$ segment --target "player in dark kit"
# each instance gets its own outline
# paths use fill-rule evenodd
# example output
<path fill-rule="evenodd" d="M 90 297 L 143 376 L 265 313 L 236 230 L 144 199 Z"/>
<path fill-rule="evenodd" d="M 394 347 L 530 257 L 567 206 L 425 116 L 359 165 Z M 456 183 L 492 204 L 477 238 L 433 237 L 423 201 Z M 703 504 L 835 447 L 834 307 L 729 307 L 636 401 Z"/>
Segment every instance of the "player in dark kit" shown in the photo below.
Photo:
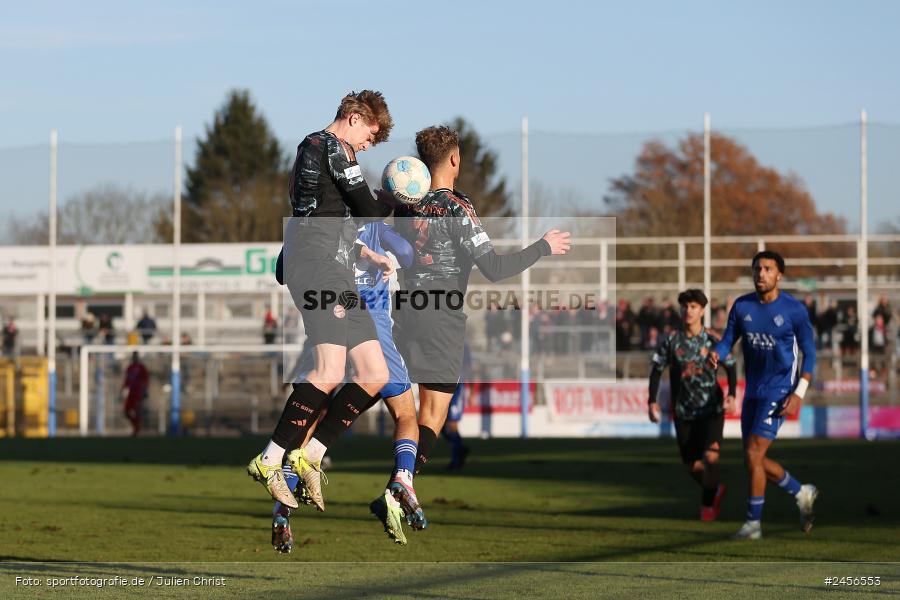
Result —
<path fill-rule="evenodd" d="M 302 382 L 296 383 L 268 445 L 247 465 L 248 474 L 264 485 L 273 498 L 292 508 L 299 506 L 281 471 L 286 449 L 297 449 L 318 417 L 333 390 L 343 382 L 348 355 L 354 367 L 354 380 L 344 385 L 332 400 L 327 414 L 317 426 L 317 435 L 335 437 L 360 413 L 376 401 L 376 395 L 388 380 L 388 369 L 377 338 L 374 323 L 366 311 L 353 309 L 358 304 L 353 265 L 363 246 L 356 244 L 357 224 L 353 218 L 381 219 L 391 214 L 391 205 L 372 196 L 354 154 L 387 139 L 393 124 L 385 100 L 379 92 L 366 90 L 343 97 L 333 122 L 323 130 L 308 135 L 298 147 L 289 188 L 293 216 L 285 233 L 283 276 L 296 306 L 300 310 L 309 344 L 314 348 L 315 367 Z M 312 488 L 317 487 L 321 464 L 293 452 L 289 458 L 295 471 Z M 389 258 L 369 252 L 369 259 L 392 271 Z"/>
<path fill-rule="evenodd" d="M 404 360 L 396 348 L 392 334 L 391 289 L 396 287 L 396 279 L 390 274 L 386 277 L 383 267 L 364 258 L 355 263 L 356 284 L 360 299 L 373 319 L 382 351 L 389 368 L 390 380 L 379 392 L 395 424 L 394 447 L 394 467 L 376 513 L 390 539 L 399 544 L 407 544 L 401 525 L 404 518 L 422 528 L 428 524 L 421 507 L 406 515 L 394 496 L 405 497 L 406 506 L 418 507 L 413 481 L 418 433 L 415 403 Z M 301 503 L 313 504 L 321 510 L 325 508 L 320 486 L 321 470 L 311 469 L 310 464 L 321 464 L 327 450 L 338 440 L 324 436 L 316 429 L 310 431 L 313 435 L 303 446 L 288 453 L 289 461 L 283 468 L 284 478 Z M 413 248 L 384 221 L 370 221 L 360 228 L 357 240 L 370 251 L 381 256 L 392 254 L 401 268 L 408 268 L 413 262 Z M 290 552 L 293 546 L 289 508 L 276 502 L 273 512 L 272 545 L 280 553 Z M 314 367 L 311 351 L 305 351 L 291 376 L 292 380 L 303 380 Z M 302 479 L 297 476 L 292 466 L 297 463 L 308 468 Z M 349 429 L 352 419 L 346 419 L 340 423 Z"/>
<path fill-rule="evenodd" d="M 666 335 L 653 355 L 649 386 L 649 419 L 656 424 L 661 420 L 661 409 L 656 399 L 663 370 L 669 368 L 672 401 L 677 440 L 683 462 L 702 489 L 700 518 L 704 521 L 712 521 L 717 518 L 726 487 L 719 483 L 719 455 L 723 437 L 724 411 L 733 412 L 735 407 L 736 374 L 735 361 L 731 359 L 723 361 L 728 380 L 728 393 L 723 402 L 723 392 L 716 379 L 716 371 L 707 363 L 707 357 L 719 339 L 701 325 L 708 300 L 700 289 L 689 289 L 678 295 L 678 302 L 681 308 L 683 327 Z"/>
<path fill-rule="evenodd" d="M 815 369 L 815 339 L 808 312 L 804 304 L 777 288 L 786 267 L 783 259 L 777 252 L 763 251 L 756 254 L 751 262 L 756 292 L 738 298 L 731 309 L 723 338 L 710 355 L 710 363 L 714 367 L 720 359 L 728 356 L 734 343 L 740 338 L 745 365 L 746 385 L 741 414 L 741 421 L 745 458 L 750 477 L 750 495 L 746 522 L 732 539 L 761 539 L 761 517 L 767 480 L 776 483 L 796 500 L 800 514 L 801 528 L 805 533 L 811 529 L 814 515 L 813 506 L 818 494 L 817 488 L 810 484 L 803 485 L 779 464 L 765 456 L 785 418 L 798 413 Z M 803 356 L 801 365 L 799 351 Z"/>
<path fill-rule="evenodd" d="M 462 305 L 472 267 L 476 264 L 484 277 L 493 282 L 519 274 L 544 256 L 565 253 L 570 247 L 570 234 L 551 230 L 541 239 L 519 252 L 507 255 L 497 255 L 471 200 L 453 188 L 460 169 L 459 135 L 448 127 L 428 127 L 416 134 L 416 143 L 419 156 L 429 169 L 432 179 L 431 190 L 419 204 L 396 209 L 395 227 L 415 248 L 415 261 L 403 278 L 403 288 L 398 292 L 395 331 L 399 348 L 406 358 L 411 380 L 419 385 L 419 441 L 416 471 L 419 472 L 433 448 L 447 416 L 449 404 L 459 381 L 462 366 L 466 318 Z M 424 308 L 415 310 L 412 304 L 403 302 L 403 298 L 413 299 L 415 294 L 430 299 Z"/>

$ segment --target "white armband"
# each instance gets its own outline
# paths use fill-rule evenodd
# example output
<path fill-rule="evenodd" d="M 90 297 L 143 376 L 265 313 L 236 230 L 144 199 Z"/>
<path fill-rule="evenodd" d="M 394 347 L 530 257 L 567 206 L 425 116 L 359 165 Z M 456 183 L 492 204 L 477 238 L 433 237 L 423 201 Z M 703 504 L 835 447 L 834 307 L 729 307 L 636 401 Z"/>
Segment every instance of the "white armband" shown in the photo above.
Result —
<path fill-rule="evenodd" d="M 802 399 L 803 399 L 807 390 L 809 385 L 809 381 L 804 378 L 800 378 L 799 382 L 793 392 L 795 394 Z"/>

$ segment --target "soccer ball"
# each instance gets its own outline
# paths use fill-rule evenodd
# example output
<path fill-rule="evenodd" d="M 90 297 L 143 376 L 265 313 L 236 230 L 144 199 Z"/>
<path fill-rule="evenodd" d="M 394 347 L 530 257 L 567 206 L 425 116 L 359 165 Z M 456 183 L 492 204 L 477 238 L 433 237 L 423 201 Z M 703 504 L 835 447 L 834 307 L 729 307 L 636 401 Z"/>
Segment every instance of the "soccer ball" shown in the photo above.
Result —
<path fill-rule="evenodd" d="M 409 205 L 417 204 L 429 191 L 431 183 L 431 178 L 429 170 L 423 162 L 417 158 L 409 156 L 401 156 L 393 160 L 385 167 L 382 178 L 382 184 L 384 189 L 389 192 L 400 202 Z"/>

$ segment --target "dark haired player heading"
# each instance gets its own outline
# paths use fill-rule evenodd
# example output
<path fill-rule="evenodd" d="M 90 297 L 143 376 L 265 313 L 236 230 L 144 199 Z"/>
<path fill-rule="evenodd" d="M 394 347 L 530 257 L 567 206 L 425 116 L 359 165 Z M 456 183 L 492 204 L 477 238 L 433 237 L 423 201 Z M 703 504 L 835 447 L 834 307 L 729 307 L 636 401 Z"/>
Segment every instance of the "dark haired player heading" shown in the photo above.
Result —
<path fill-rule="evenodd" d="M 318 424 L 317 435 L 323 436 L 342 431 L 343 422 L 352 419 L 374 402 L 376 394 L 388 382 L 388 371 L 371 317 L 366 311 L 352 309 L 357 300 L 353 264 L 361 247 L 355 244 L 357 228 L 354 218 L 382 218 L 390 214 L 392 208 L 371 195 L 354 154 L 387 139 L 393 124 L 386 102 L 379 92 L 365 90 L 358 93 L 352 92 L 343 98 L 332 123 L 323 130 L 308 135 L 298 147 L 290 182 L 289 192 L 293 215 L 285 234 L 283 275 L 294 301 L 301 313 L 309 344 L 314 348 L 315 367 L 304 380 L 295 385 L 269 443 L 247 466 L 248 474 L 265 486 L 273 498 L 292 508 L 297 508 L 297 502 L 285 481 L 281 469 L 286 449 L 297 448 L 317 419 L 330 394 L 344 379 L 346 357 L 350 356 L 355 372 L 353 381 L 343 386 L 332 401 L 327 416 Z M 310 469 L 320 473 L 320 464 L 299 459 L 295 465 L 292 454 L 292 465 L 301 478 Z M 310 291 L 318 295 L 319 304 L 309 309 L 305 294 Z M 374 256 L 372 260 L 384 260 L 387 271 L 392 269 L 388 258 Z"/>
<path fill-rule="evenodd" d="M 660 421 L 661 409 L 656 399 L 663 370 L 669 368 L 672 401 L 677 440 L 683 462 L 688 467 L 690 474 L 702 488 L 700 520 L 712 521 L 717 518 L 726 486 L 719 484 L 719 454 L 723 439 L 724 411 L 733 412 L 735 408 L 736 372 L 734 359 L 723 360 L 728 380 L 728 393 L 725 399 L 716 378 L 716 370 L 707 363 L 707 356 L 720 339 L 702 326 L 704 312 L 709 301 L 700 289 L 689 289 L 679 294 L 678 299 L 684 326 L 663 337 L 653 357 L 649 383 L 649 419 L 656 424 Z"/>
<path fill-rule="evenodd" d="M 708 358 L 714 368 L 721 357 L 727 357 L 740 337 L 745 364 L 746 384 L 741 417 L 745 459 L 750 477 L 750 495 L 746 522 L 732 538 L 737 539 L 761 539 L 761 517 L 767 480 L 774 482 L 796 499 L 799 510 L 802 530 L 808 533 L 813 523 L 813 505 L 818 495 L 816 487 L 810 484 L 802 485 L 779 464 L 765 456 L 785 418 L 794 415 L 800 410 L 815 368 L 815 340 L 807 309 L 802 303 L 777 287 L 785 271 L 784 259 L 777 252 L 763 251 L 756 254 L 751 262 L 756 292 L 739 297 L 731 308 L 724 337 Z M 799 362 L 798 349 L 803 355 L 802 366 Z"/>
<path fill-rule="evenodd" d="M 419 156 L 429 169 L 432 179 L 431 190 L 419 204 L 397 209 L 396 229 L 412 243 L 415 250 L 415 263 L 404 275 L 405 291 L 412 293 L 422 290 L 428 294 L 454 292 L 465 294 L 471 269 L 476 265 L 485 277 L 493 282 L 519 274 L 543 256 L 566 253 L 570 247 L 570 234 L 552 230 L 535 243 L 516 253 L 501 256 L 496 253 L 470 199 L 454 188 L 461 164 L 458 133 L 445 126 L 433 126 L 420 131 L 415 136 Z M 398 339 L 407 361 L 411 380 L 419 385 L 419 455 L 416 466 L 417 473 L 432 451 L 446 419 L 450 402 L 459 380 L 462 366 L 466 316 L 462 309 L 453 310 L 444 303 L 429 305 L 426 310 L 410 310 L 404 305 L 397 311 Z"/>

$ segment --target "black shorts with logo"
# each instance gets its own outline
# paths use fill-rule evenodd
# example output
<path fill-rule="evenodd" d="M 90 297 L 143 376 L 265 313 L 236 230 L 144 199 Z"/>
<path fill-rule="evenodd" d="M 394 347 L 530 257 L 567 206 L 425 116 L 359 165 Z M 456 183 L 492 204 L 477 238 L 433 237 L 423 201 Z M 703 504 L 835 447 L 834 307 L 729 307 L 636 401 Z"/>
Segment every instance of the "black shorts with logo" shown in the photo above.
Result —
<path fill-rule="evenodd" d="M 428 388 L 449 393 L 454 391 L 462 373 L 467 317 L 462 307 L 453 310 L 445 303 L 428 303 L 426 307 L 417 309 L 412 302 L 397 301 L 394 316 L 394 336 L 396 345 L 406 363 L 411 382 L 421 384 Z M 425 286 L 416 291 L 428 292 L 431 288 L 443 291 L 437 286 Z"/>
<path fill-rule="evenodd" d="M 362 306 L 352 272 L 332 259 L 310 259 L 296 264 L 285 264 L 285 279 L 293 300 L 301 315 L 308 340 L 313 346 L 325 343 L 343 346 L 349 350 L 364 342 L 378 339 L 373 320 L 367 310 Z"/>
<path fill-rule="evenodd" d="M 683 463 L 689 464 L 702 459 L 705 452 L 715 443 L 718 449 L 722 445 L 724 422 L 724 413 L 690 420 L 675 419 L 676 436 Z"/>

